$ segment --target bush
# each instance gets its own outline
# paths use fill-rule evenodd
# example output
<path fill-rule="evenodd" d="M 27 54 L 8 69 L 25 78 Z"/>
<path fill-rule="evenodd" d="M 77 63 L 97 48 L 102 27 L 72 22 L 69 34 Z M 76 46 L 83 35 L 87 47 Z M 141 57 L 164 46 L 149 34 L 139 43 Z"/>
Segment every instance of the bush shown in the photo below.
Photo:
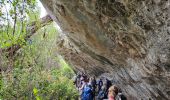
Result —
<path fill-rule="evenodd" d="M 15 68 L 12 73 L 4 74 L 6 73 L 1 74 L 3 75 L 3 82 L 0 93 L 1 94 L 1 98 L 9 100 L 17 99 L 20 100 L 30 100 L 34 99 L 45 100 L 53 99 L 62 100 L 66 100 L 67 98 L 75 100 L 78 96 L 78 93 L 74 85 L 73 84 L 72 80 L 66 77 L 61 74 L 61 70 L 57 69 L 50 70 L 46 70 L 40 71 L 28 69 L 22 69 Z"/>

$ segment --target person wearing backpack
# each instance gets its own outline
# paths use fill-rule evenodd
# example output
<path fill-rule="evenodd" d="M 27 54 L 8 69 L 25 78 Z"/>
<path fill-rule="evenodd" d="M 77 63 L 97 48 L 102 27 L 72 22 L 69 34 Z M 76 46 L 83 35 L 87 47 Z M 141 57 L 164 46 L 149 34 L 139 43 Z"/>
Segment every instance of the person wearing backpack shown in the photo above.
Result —
<path fill-rule="evenodd" d="M 93 100 L 93 95 L 92 88 L 90 84 L 86 84 L 88 85 L 85 85 L 83 90 L 81 100 Z"/>
<path fill-rule="evenodd" d="M 104 84 L 106 88 L 105 94 L 105 98 L 107 98 L 108 92 L 108 90 L 112 85 L 111 81 L 109 79 L 105 78 L 105 84 Z"/>
<path fill-rule="evenodd" d="M 102 85 L 103 87 L 103 83 L 102 79 L 99 79 L 97 83 L 98 91 L 99 94 L 99 90 L 100 92 Z"/>
<path fill-rule="evenodd" d="M 112 82 L 107 78 L 106 79 L 106 88 L 108 91 L 109 87 L 111 87 L 112 86 Z"/>
<path fill-rule="evenodd" d="M 102 87 L 98 94 L 97 99 L 97 100 L 101 100 L 106 99 L 105 96 L 106 87 L 104 86 L 102 86 Z"/>
<path fill-rule="evenodd" d="M 80 87 L 79 86 L 79 91 L 81 98 L 83 98 L 83 94 L 85 86 L 89 83 L 88 82 L 86 78 L 85 80 L 82 76 L 81 78 Z"/>
<path fill-rule="evenodd" d="M 89 81 L 89 83 L 92 87 L 92 90 L 93 94 L 92 95 L 94 99 L 95 100 L 95 94 L 96 86 L 96 82 L 95 77 L 91 77 Z"/>

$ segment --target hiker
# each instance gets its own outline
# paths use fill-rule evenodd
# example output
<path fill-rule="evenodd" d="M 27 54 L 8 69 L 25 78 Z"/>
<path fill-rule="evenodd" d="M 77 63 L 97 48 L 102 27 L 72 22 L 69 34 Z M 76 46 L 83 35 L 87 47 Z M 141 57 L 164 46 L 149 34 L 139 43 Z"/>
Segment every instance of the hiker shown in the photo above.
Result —
<path fill-rule="evenodd" d="M 83 89 L 82 93 L 81 100 L 93 100 L 93 96 L 92 87 L 90 84 L 86 84 Z"/>
<path fill-rule="evenodd" d="M 127 100 L 126 96 L 122 93 L 121 89 L 119 87 L 119 91 L 117 97 L 116 95 L 116 100 Z"/>
<path fill-rule="evenodd" d="M 118 87 L 117 87 L 114 85 L 110 87 L 108 91 L 108 100 L 116 100 L 116 97 L 118 93 Z"/>
<path fill-rule="evenodd" d="M 79 92 L 80 90 L 80 95 L 82 96 L 84 88 L 88 83 L 88 78 L 87 77 L 83 77 L 83 76 L 79 79 L 81 80 L 80 85 Z"/>
<path fill-rule="evenodd" d="M 100 78 L 97 83 L 98 91 L 99 94 L 99 90 L 100 92 L 102 85 L 103 87 L 103 82 L 101 78 Z"/>
<path fill-rule="evenodd" d="M 109 87 L 110 88 L 112 84 L 110 80 L 106 78 L 105 79 L 104 84 L 106 88 L 105 93 L 105 98 L 107 98 L 108 92 Z"/>
<path fill-rule="evenodd" d="M 77 88 L 77 90 L 80 86 L 81 79 L 80 81 L 81 75 L 78 73 L 74 79 L 74 84 Z"/>
<path fill-rule="evenodd" d="M 95 95 L 96 85 L 96 81 L 95 77 L 91 77 L 89 81 L 89 83 L 92 87 L 92 90 L 93 94 L 92 95 L 95 100 Z"/>
<path fill-rule="evenodd" d="M 81 73 L 80 76 L 80 81 L 78 86 L 80 91 L 82 90 L 84 86 L 82 86 L 86 83 L 88 83 L 88 81 L 87 76 L 83 73 Z"/>
<path fill-rule="evenodd" d="M 97 96 L 97 100 L 101 100 L 106 99 L 108 98 L 105 98 L 105 95 L 106 87 L 104 86 L 103 85 Z"/>
<path fill-rule="evenodd" d="M 106 78 L 106 89 L 108 90 L 110 86 L 111 88 L 112 84 L 110 80 Z"/>
<path fill-rule="evenodd" d="M 81 77 L 85 79 L 88 79 L 87 75 L 85 73 L 81 73 Z"/>
<path fill-rule="evenodd" d="M 104 99 L 107 99 L 108 95 L 107 83 L 105 79 L 103 82 L 104 89 L 105 87 L 104 92 Z"/>

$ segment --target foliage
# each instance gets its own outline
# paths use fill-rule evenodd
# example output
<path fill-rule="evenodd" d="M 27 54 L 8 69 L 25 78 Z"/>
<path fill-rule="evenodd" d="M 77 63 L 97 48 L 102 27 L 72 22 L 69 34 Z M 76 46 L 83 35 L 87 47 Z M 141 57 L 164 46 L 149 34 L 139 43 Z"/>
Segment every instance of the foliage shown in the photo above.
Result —
<path fill-rule="evenodd" d="M 36 19 L 38 19 L 39 11 L 37 8 L 35 0 L 0 0 L 0 33 L 0 48 L 4 48 L 9 47 L 14 44 L 23 44 L 24 42 L 24 38 L 23 38 L 27 32 L 26 33 L 27 29 L 26 28 L 29 23 Z M 32 14 L 33 13 L 35 14 Z M 33 16 L 30 16 L 31 15 Z"/>
<path fill-rule="evenodd" d="M 74 75 L 73 71 L 70 67 L 63 59 L 63 58 L 56 53 L 56 48 L 55 48 L 58 35 L 56 28 L 54 26 L 54 22 L 38 30 L 35 35 L 25 41 L 25 35 L 29 33 L 27 33 L 27 25 L 39 18 L 39 15 L 35 0 L 0 0 L 0 9 L 4 9 L 7 8 L 5 12 L 0 10 L 0 25 L 0 49 L 8 48 L 15 44 L 22 45 L 21 49 L 17 51 L 17 53 L 14 57 L 10 58 L 3 53 L 0 59 L 2 59 L 0 63 L 6 70 L 2 71 L 0 75 L 0 99 L 11 100 L 15 99 L 20 100 L 41 100 L 58 99 L 56 100 L 77 99 L 78 93 L 71 79 Z M 10 69 L 8 69 L 9 65 L 13 67 Z"/>
<path fill-rule="evenodd" d="M 2 98 L 9 99 L 19 99 L 29 100 L 34 99 L 38 100 L 49 99 L 59 99 L 64 100 L 67 98 L 74 99 L 78 97 L 77 91 L 71 79 L 73 77 L 74 73 L 70 67 L 68 65 L 62 58 L 62 57 L 57 54 L 55 54 L 55 44 L 58 36 L 54 26 L 53 25 L 54 23 L 51 24 L 39 30 L 35 36 L 29 41 L 27 41 L 27 45 L 24 46 L 18 54 L 18 58 L 17 56 L 15 62 L 15 67 L 11 73 L 3 73 L 3 82 L 2 87 L 0 93 L 2 96 Z M 51 65 L 50 66 L 48 62 L 50 58 L 52 60 L 49 62 L 56 62 Z M 45 31 L 43 30 L 46 30 L 46 37 L 42 37 L 45 36 L 41 33 Z M 60 63 L 61 67 L 59 65 Z"/>
<path fill-rule="evenodd" d="M 39 98 L 40 100 L 59 99 L 65 100 L 67 98 L 73 99 L 77 97 L 77 92 L 74 86 L 72 81 L 66 77 L 65 77 L 60 74 L 60 70 L 55 69 L 51 70 L 46 70 L 38 71 L 31 69 L 23 69 L 15 68 L 15 70 L 10 74 L 6 74 L 8 75 L 3 77 L 7 79 L 3 79 L 4 83 L 2 87 L 1 92 L 2 98 L 9 99 L 17 99 L 22 100 L 22 99 L 26 100 L 30 100 Z"/>

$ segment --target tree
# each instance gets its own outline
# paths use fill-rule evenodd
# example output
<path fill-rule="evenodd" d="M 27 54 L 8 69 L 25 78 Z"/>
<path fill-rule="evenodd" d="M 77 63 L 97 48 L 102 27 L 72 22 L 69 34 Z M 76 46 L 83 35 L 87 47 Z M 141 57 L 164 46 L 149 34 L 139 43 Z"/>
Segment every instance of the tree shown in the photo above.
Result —
<path fill-rule="evenodd" d="M 0 99 L 9 99 L 30 100 L 53 99 L 64 100 L 68 98 L 73 99 L 77 99 L 78 93 L 74 85 L 72 80 L 69 79 L 73 77 L 74 73 L 69 66 L 56 52 L 56 43 L 58 34 L 53 22 L 49 15 L 39 19 L 39 15 L 35 0 L 0 0 L 0 5 L 2 9 L 7 8 L 5 12 L 0 10 L 0 25 Z"/>
<path fill-rule="evenodd" d="M 31 23 L 31 24 L 27 26 L 27 32 L 25 36 L 24 35 L 24 39 L 26 42 L 29 38 L 30 39 L 31 36 L 35 34 L 37 30 L 45 26 L 46 25 L 47 25 L 52 22 L 52 20 L 50 16 L 48 15 L 46 15 L 46 16 L 40 19 L 40 23 L 39 21 L 35 21 Z M 20 44 L 13 44 L 13 45 L 7 48 L 3 49 L 2 48 L 2 52 L 7 52 L 8 54 L 7 55 L 11 57 L 15 54 L 16 51 L 20 49 L 22 45 Z M 39 24 L 40 25 L 37 24 L 38 22 Z"/>

